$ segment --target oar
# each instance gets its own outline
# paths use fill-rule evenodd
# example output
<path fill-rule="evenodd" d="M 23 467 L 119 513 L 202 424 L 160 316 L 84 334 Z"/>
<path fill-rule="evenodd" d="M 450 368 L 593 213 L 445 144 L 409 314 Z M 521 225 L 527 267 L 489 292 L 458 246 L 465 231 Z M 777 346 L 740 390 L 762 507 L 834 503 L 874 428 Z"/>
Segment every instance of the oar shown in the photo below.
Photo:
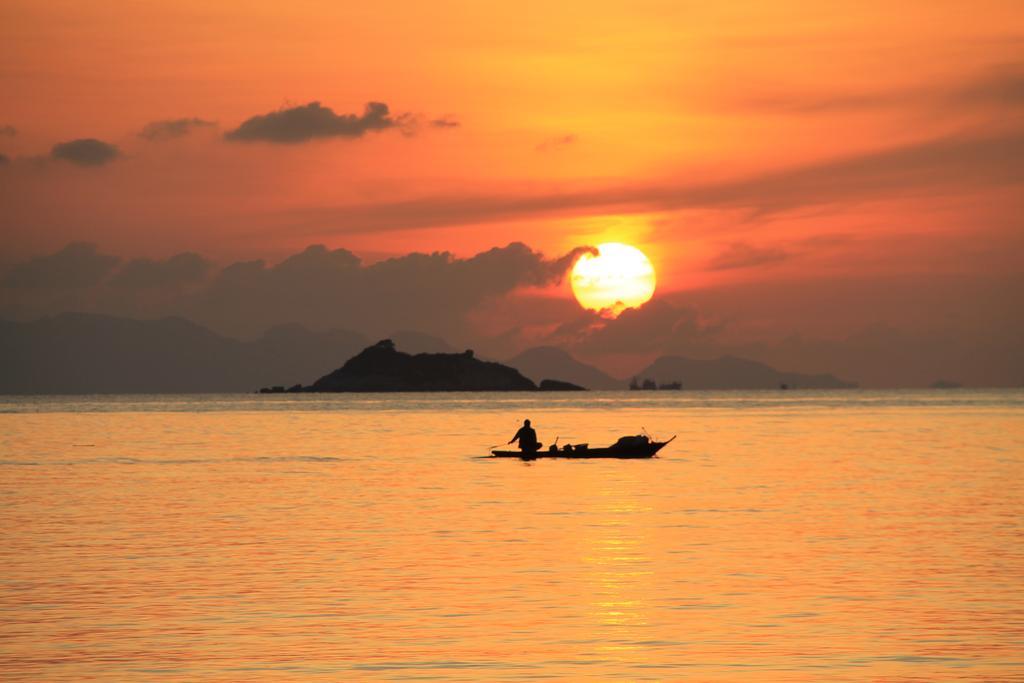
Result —
<path fill-rule="evenodd" d="M 473 458 L 480 459 L 486 458 L 489 459 L 495 457 L 492 455 L 482 455 L 478 456 L 472 456 Z M 500 444 L 494 445 L 487 447 L 489 452 L 496 448 L 500 448 Z"/>

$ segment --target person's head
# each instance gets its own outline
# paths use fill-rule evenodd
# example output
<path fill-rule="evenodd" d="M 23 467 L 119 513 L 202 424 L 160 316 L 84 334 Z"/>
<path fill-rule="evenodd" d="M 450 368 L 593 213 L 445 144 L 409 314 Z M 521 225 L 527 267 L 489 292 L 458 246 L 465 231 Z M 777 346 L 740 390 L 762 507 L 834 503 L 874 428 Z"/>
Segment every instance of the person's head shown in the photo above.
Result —
<path fill-rule="evenodd" d="M 525 419 L 527 420 L 524 420 L 524 426 L 528 427 L 532 424 L 531 423 L 529 419 Z"/>

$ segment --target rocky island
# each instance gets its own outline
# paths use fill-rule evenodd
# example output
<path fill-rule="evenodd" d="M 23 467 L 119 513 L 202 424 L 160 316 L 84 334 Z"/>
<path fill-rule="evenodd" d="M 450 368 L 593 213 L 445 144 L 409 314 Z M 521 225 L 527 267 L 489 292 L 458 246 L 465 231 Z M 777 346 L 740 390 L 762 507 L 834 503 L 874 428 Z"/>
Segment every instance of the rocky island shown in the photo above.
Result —
<path fill-rule="evenodd" d="M 583 388 L 564 382 L 544 380 L 540 387 L 512 367 L 475 358 L 471 349 L 461 353 L 420 353 L 414 355 L 398 351 L 391 339 L 385 339 L 367 348 L 349 360 L 340 368 L 318 379 L 311 386 L 296 385 L 286 390 L 282 388 L 264 389 L 260 393 L 297 392 L 402 392 L 579 390 Z"/>
<path fill-rule="evenodd" d="M 540 391 L 586 391 L 587 389 L 581 386 L 565 381 L 550 379 L 542 379 L 538 387 Z"/>

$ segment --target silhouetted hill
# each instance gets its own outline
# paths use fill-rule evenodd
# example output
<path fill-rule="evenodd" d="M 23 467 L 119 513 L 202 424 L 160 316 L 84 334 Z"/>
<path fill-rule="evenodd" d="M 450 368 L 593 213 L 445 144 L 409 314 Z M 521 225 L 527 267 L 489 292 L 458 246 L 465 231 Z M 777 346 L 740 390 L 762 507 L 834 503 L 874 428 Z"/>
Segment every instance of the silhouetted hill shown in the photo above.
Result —
<path fill-rule="evenodd" d="M 396 350 L 392 340 L 383 340 L 354 356 L 340 368 L 316 381 L 307 391 L 326 392 L 464 391 L 506 391 L 537 390 L 536 385 L 513 368 L 498 363 L 482 361 L 474 357 L 472 351 L 455 354 L 420 354 L 412 355 Z"/>
<path fill-rule="evenodd" d="M 253 343 L 223 337 L 184 319 L 138 320 L 93 314 L 67 313 L 30 322 L 0 321 L 0 392 L 20 394 L 61 393 L 187 393 L 252 391 L 257 387 L 314 378 L 361 348 L 367 341 L 356 333 L 341 331 L 315 333 L 294 325 L 275 327 Z"/>
<path fill-rule="evenodd" d="M 857 385 L 839 379 L 830 374 L 805 374 L 790 372 L 782 372 L 762 363 L 732 356 L 726 356 L 713 360 L 698 360 L 675 356 L 663 356 L 636 375 L 642 379 L 650 379 L 660 384 L 681 381 L 683 389 L 777 389 L 785 383 L 790 388 L 851 388 Z"/>
<path fill-rule="evenodd" d="M 559 348 L 548 346 L 542 346 L 526 350 L 506 362 L 534 381 L 539 382 L 543 378 L 555 378 L 595 390 L 608 389 L 622 389 L 626 387 L 626 382 L 613 378 L 600 370 L 577 360 L 567 352 Z"/>

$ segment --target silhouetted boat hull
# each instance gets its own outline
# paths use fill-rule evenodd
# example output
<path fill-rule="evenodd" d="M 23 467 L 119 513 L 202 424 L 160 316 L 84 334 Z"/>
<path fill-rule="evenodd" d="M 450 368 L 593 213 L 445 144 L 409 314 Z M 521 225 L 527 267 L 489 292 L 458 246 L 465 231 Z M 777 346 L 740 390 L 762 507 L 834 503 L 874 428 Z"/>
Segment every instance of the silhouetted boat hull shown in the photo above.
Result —
<path fill-rule="evenodd" d="M 518 458 L 529 460 L 541 458 L 590 459 L 602 458 L 625 459 L 646 459 L 654 457 L 663 447 L 672 441 L 675 437 L 664 442 L 652 441 L 646 444 L 631 446 L 627 448 L 615 447 L 576 449 L 569 451 L 560 450 L 556 451 L 542 450 L 532 453 L 518 451 L 491 450 L 492 457 Z"/>

